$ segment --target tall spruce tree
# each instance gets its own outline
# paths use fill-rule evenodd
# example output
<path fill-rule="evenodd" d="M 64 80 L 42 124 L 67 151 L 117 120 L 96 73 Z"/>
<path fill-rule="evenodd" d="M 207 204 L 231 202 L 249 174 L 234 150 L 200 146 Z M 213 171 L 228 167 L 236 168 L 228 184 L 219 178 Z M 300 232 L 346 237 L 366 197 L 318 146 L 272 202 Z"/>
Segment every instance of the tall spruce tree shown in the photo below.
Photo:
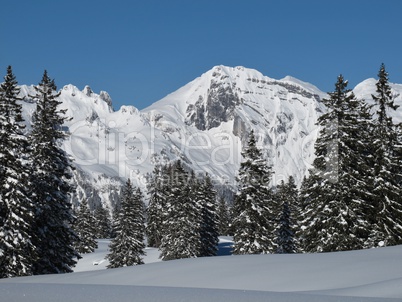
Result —
<path fill-rule="evenodd" d="M 367 247 L 375 247 L 381 245 L 394 245 L 402 243 L 402 192 L 401 185 L 402 173 L 400 168 L 402 163 L 401 150 L 401 130 L 400 125 L 394 125 L 390 112 L 394 111 L 399 107 L 394 102 L 394 98 L 389 83 L 388 74 L 383 63 L 382 63 L 378 75 L 378 80 L 376 84 L 376 94 L 372 96 L 378 108 L 374 121 L 373 140 L 371 146 L 373 162 L 372 177 L 373 175 L 372 189 L 371 210 L 369 219 L 372 224 L 371 231 L 369 237 L 365 243 Z"/>
<path fill-rule="evenodd" d="M 147 225 L 146 230 L 148 241 L 148 246 L 159 248 L 163 234 L 163 224 L 165 211 L 166 198 L 165 198 L 168 187 L 163 183 L 164 177 L 164 172 L 168 168 L 157 165 L 154 169 L 152 177 L 148 187 L 148 191 L 150 197 L 147 210 Z"/>
<path fill-rule="evenodd" d="M 27 189 L 29 186 L 29 169 L 27 159 L 27 141 L 24 135 L 24 129 L 21 106 L 18 102 L 18 95 L 20 90 L 17 85 L 18 84 L 10 66 L 9 65 L 4 81 L 0 87 L 0 278 L 30 275 L 33 273 L 33 263 L 37 260 L 36 249 L 32 241 L 34 234 L 32 233 L 33 225 L 33 205 Z"/>
<path fill-rule="evenodd" d="M 232 224 L 234 235 L 234 254 L 249 254 L 272 253 L 276 252 L 276 246 L 274 238 L 274 219 L 273 214 L 274 204 L 273 195 L 270 186 L 272 175 L 271 169 L 263 158 L 261 151 L 257 148 L 255 136 L 253 131 L 250 132 L 248 144 L 242 152 L 244 160 L 241 164 L 238 175 L 238 192 L 233 206 L 234 216 Z"/>
<path fill-rule="evenodd" d="M 31 195 L 35 204 L 35 229 L 36 235 L 34 244 L 37 248 L 39 258 L 34 267 L 34 274 L 43 274 L 71 272 L 79 255 L 73 248 L 73 243 L 77 238 L 71 227 L 73 222 L 72 207 L 69 196 L 73 189 L 69 181 L 72 177 L 72 164 L 68 155 L 61 148 L 61 142 L 66 138 L 66 134 L 62 130 L 62 125 L 67 119 L 64 115 L 66 111 L 58 108 L 61 102 L 57 100 L 60 93 L 56 93 L 56 86 L 45 71 L 42 80 L 35 88 L 36 93 L 33 97 L 37 106 L 33 116 L 33 123 L 30 138 L 30 144 L 32 151 Z"/>
<path fill-rule="evenodd" d="M 219 238 L 217 215 L 216 190 L 214 190 L 212 181 L 208 174 L 204 178 L 199 185 L 199 198 L 200 196 L 199 202 L 201 209 L 200 237 L 201 241 L 200 246 L 200 250 L 198 256 L 201 257 L 216 256 L 218 249 Z"/>
<path fill-rule="evenodd" d="M 284 254 L 295 253 L 298 251 L 295 230 L 297 226 L 294 218 L 298 205 L 298 191 L 295 182 L 294 178 L 290 176 L 287 182 L 282 181 L 280 185 L 277 187 L 277 191 L 275 195 L 278 206 L 278 221 L 277 225 L 276 232 L 277 253 Z"/>
<path fill-rule="evenodd" d="M 170 188 L 165 209 L 166 212 L 163 227 L 164 233 L 162 238 L 160 247 L 162 260 L 171 260 L 185 258 L 193 258 L 198 256 L 200 245 L 200 217 L 199 208 L 194 197 L 193 199 L 191 180 L 188 173 L 184 169 L 180 161 L 176 161 L 171 167 L 169 175 L 169 184 Z"/>
<path fill-rule="evenodd" d="M 134 189 L 131 183 L 130 179 L 128 179 L 123 190 L 121 202 L 121 209 L 118 218 L 116 231 L 117 235 L 111 242 L 109 246 L 110 252 L 107 256 L 110 263 L 107 268 L 113 268 L 143 264 L 142 256 L 145 255 L 145 250 L 144 238 L 145 234 L 144 215 L 145 207 L 143 201 L 143 196 L 139 188 Z"/>
<path fill-rule="evenodd" d="M 367 176 L 368 167 L 364 152 L 367 147 L 363 138 L 366 134 L 367 118 L 367 107 L 363 101 L 356 99 L 353 93 L 347 87 L 347 83 L 342 76 L 338 76 L 334 92 L 329 93 L 329 98 L 322 101 L 327 106 L 327 112 L 318 119 L 318 124 L 321 128 L 315 147 L 316 158 L 310 171 L 309 179 L 304 184 L 301 196 L 304 200 L 304 219 L 302 224 L 303 234 L 304 250 L 308 252 L 323 252 L 358 249 L 363 247 L 364 238 L 367 236 L 368 224 L 365 218 L 366 205 L 368 196 L 367 191 L 369 187 Z"/>
<path fill-rule="evenodd" d="M 94 252 L 98 245 L 96 239 L 96 231 L 97 233 L 96 223 L 95 219 L 90 211 L 88 204 L 87 199 L 83 199 L 77 212 L 77 216 L 73 225 L 73 228 L 78 237 L 78 239 L 75 245 L 75 249 L 81 254 L 90 253 Z"/>

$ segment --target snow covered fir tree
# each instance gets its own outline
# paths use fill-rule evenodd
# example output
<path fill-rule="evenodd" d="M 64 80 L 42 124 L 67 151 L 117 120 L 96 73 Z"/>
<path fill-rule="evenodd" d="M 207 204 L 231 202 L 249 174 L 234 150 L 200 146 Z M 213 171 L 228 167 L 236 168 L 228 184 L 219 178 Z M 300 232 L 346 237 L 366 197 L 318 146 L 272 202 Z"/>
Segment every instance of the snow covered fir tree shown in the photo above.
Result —
<path fill-rule="evenodd" d="M 402 133 L 401 124 L 395 125 L 392 118 L 392 114 L 398 107 L 394 102 L 394 96 L 392 93 L 388 78 L 388 74 L 385 68 L 384 64 L 382 64 L 378 74 L 378 80 L 376 84 L 376 94 L 372 95 L 374 101 L 378 108 L 373 122 L 372 138 L 370 146 L 371 154 L 371 159 L 370 164 L 372 175 L 372 181 L 370 191 L 370 210 L 367 219 L 370 224 L 370 233 L 365 244 L 366 247 L 372 247 L 402 244 L 402 189 L 401 185 L 402 175 Z"/>
<path fill-rule="evenodd" d="M 72 177 L 72 165 L 70 157 L 61 147 L 61 141 L 66 138 L 66 133 L 61 130 L 66 119 L 64 110 L 57 108 L 62 103 L 57 100 L 59 94 L 54 81 L 50 79 L 45 70 L 41 82 L 35 88 L 36 94 L 32 96 L 36 103 L 36 109 L 33 115 L 32 131 L 29 137 L 29 141 L 31 152 L 31 161 L 32 167 L 30 192 L 35 206 L 35 236 L 33 241 L 39 255 L 38 260 L 34 264 L 34 274 L 43 274 L 72 272 L 72 269 L 80 255 L 74 250 L 73 245 L 77 237 L 71 227 L 73 220 L 72 207 L 69 196 L 74 189 L 69 181 Z"/>
<path fill-rule="evenodd" d="M 130 179 L 128 179 L 124 187 L 121 199 L 121 207 L 116 224 L 116 237 L 110 242 L 110 252 L 107 256 L 109 263 L 108 268 L 113 268 L 143 264 L 142 256 L 145 254 L 145 245 L 144 240 L 145 232 L 144 215 L 145 207 L 143 201 L 143 195 L 139 188 L 134 188 L 131 183 Z"/>
<path fill-rule="evenodd" d="M 338 78 L 335 90 L 325 102 L 328 111 L 320 117 L 319 122 L 322 129 L 316 143 L 316 158 L 309 176 L 302 187 L 301 194 L 304 219 L 301 226 L 303 239 L 303 251 L 314 252 L 344 250 L 353 250 L 370 247 L 401 244 L 402 231 L 401 171 L 401 127 L 393 123 L 390 112 L 396 110 L 384 65 L 379 70 L 376 93 L 373 97 L 375 107 L 370 106 L 363 100 L 358 100 L 351 91 L 346 89 L 347 83 L 342 77 Z M 372 112 L 373 108 L 377 108 L 376 112 Z"/>
<path fill-rule="evenodd" d="M 218 225 L 217 206 L 217 202 L 216 191 L 214 190 L 212 181 L 208 174 L 197 184 L 199 194 L 198 192 L 199 203 L 201 210 L 200 237 L 201 240 L 200 245 L 200 249 L 198 255 L 200 257 L 216 256 L 217 255 L 219 239 L 218 238 L 219 234 Z"/>
<path fill-rule="evenodd" d="M 34 205 L 29 190 L 31 186 L 29 175 L 31 170 L 30 164 L 28 160 L 27 139 L 24 133 L 24 129 L 21 106 L 18 102 L 19 87 L 10 65 L 7 69 L 7 73 L 0 88 L 0 278 L 9 277 L 31 275 L 34 269 L 33 265 L 38 259 L 38 254 L 34 244 L 35 234 L 33 230 Z"/>
<path fill-rule="evenodd" d="M 150 196 L 148 208 L 148 223 L 147 227 L 148 245 L 159 247 L 162 260 L 168 260 L 199 257 L 215 256 L 217 252 L 218 240 L 218 222 L 216 198 L 216 193 L 213 187 L 212 181 L 208 175 L 202 175 L 196 176 L 194 171 L 186 169 L 180 161 L 155 168 L 151 183 L 157 185 L 149 188 Z"/>
<path fill-rule="evenodd" d="M 73 228 L 78 238 L 74 245 L 76 251 L 82 254 L 94 252 L 98 245 L 96 239 L 97 230 L 97 226 L 95 218 L 90 211 L 88 203 L 86 199 L 83 199 L 76 214 L 76 218 L 73 225 Z"/>
<path fill-rule="evenodd" d="M 193 258 L 198 256 L 201 243 L 201 239 L 199 230 L 200 226 L 201 209 L 193 197 L 192 190 L 189 173 L 184 170 L 181 161 L 177 161 L 167 170 L 169 178 L 168 184 L 170 187 L 166 201 L 165 211 L 163 225 L 163 235 L 160 247 L 162 260 L 171 260 L 185 258 Z"/>
<path fill-rule="evenodd" d="M 275 231 L 277 248 L 276 253 L 283 254 L 298 253 L 298 244 L 296 234 L 297 223 L 295 217 L 298 211 L 299 202 L 297 186 L 296 186 L 294 178 L 290 176 L 287 182 L 282 181 L 277 187 L 277 192 L 275 193 L 275 197 L 277 204 L 277 212 L 275 216 L 277 217 L 277 226 Z"/>
<path fill-rule="evenodd" d="M 249 136 L 248 144 L 242 152 L 243 160 L 240 167 L 237 180 L 238 182 L 238 192 L 234 202 L 232 227 L 234 234 L 233 239 L 234 241 L 233 254 L 248 254 L 275 253 L 276 247 L 274 232 L 275 218 L 273 216 L 273 211 L 275 207 L 272 189 L 271 190 L 272 171 L 263 157 L 261 151 L 257 146 L 256 139 L 252 130 Z"/>
<path fill-rule="evenodd" d="M 96 208 L 94 212 L 95 228 L 95 238 L 99 239 L 102 238 L 111 238 L 112 236 L 112 223 L 109 210 L 105 207 L 101 205 L 97 207 Z"/>
<path fill-rule="evenodd" d="M 164 176 L 168 167 L 164 166 L 156 165 L 153 171 L 153 174 L 148 186 L 149 197 L 147 211 L 147 222 L 146 231 L 148 242 L 148 246 L 159 248 L 160 247 L 162 238 L 164 234 L 164 222 L 166 214 L 165 208 L 167 195 L 169 191 L 169 188 L 166 182 L 166 178 Z"/>
<path fill-rule="evenodd" d="M 219 235 L 224 236 L 226 236 L 230 234 L 230 223 L 231 225 L 230 209 L 226 200 L 222 197 L 220 197 L 218 203 L 217 210 L 218 230 Z"/>
<path fill-rule="evenodd" d="M 368 180 L 367 175 L 368 168 L 364 152 L 367 147 L 362 139 L 367 134 L 366 129 L 362 127 L 365 116 L 364 104 L 355 98 L 354 94 L 347 88 L 347 83 L 342 76 L 338 76 L 334 92 L 329 93 L 330 98 L 322 100 L 328 111 L 320 117 L 318 122 L 321 127 L 320 133 L 315 145 L 315 151 L 316 157 L 313 164 L 314 169 L 310 170 L 310 180 L 302 193 L 304 207 L 303 212 L 305 218 L 302 223 L 304 244 L 304 250 L 308 252 L 314 252 L 358 249 L 363 247 L 364 238 L 369 226 L 364 216 L 366 211 Z"/>

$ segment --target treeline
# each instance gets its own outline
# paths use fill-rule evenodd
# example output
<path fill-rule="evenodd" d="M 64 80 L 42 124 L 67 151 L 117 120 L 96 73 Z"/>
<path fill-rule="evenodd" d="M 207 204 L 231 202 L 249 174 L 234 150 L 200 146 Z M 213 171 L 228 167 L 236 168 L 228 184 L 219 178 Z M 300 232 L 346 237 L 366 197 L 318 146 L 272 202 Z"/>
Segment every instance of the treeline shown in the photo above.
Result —
<path fill-rule="evenodd" d="M 385 67 L 381 65 L 372 104 L 357 98 L 347 86 L 347 82 L 341 74 L 337 79 L 334 90 L 327 99 L 322 100 L 327 110 L 317 121 L 320 131 L 315 146 L 315 161 L 298 190 L 293 177 L 277 186 L 272 186 L 272 169 L 267 163 L 258 147 L 255 134 L 251 130 L 248 143 L 242 151 L 243 160 L 237 175 L 238 191 L 230 211 L 225 201 L 220 200 L 219 205 L 210 177 L 206 175 L 198 177 L 179 162 L 156 167 L 148 188 L 150 194 L 146 231 L 149 246 L 159 247 L 163 260 L 217 255 L 218 234 L 233 234 L 233 254 L 320 252 L 352 250 L 402 244 L 402 138 L 401 125 L 393 123 L 392 112 L 397 110 Z"/>
<path fill-rule="evenodd" d="M 192 170 L 184 167 L 180 160 L 169 164 L 156 166 L 148 186 L 149 199 L 148 208 L 143 204 L 144 197 L 139 188 L 134 188 L 129 179 L 125 184 L 121 198 L 121 208 L 115 216 L 115 227 L 116 237 L 112 239 L 110 246 L 110 252 L 107 257 L 110 263 L 109 268 L 143 264 L 143 258 L 145 246 L 144 239 L 147 238 L 147 246 L 159 248 L 161 260 L 165 260 L 200 257 L 216 256 L 218 251 L 218 236 L 229 233 L 230 217 L 228 205 L 223 199 L 217 200 L 217 195 L 209 175 L 196 175 Z"/>

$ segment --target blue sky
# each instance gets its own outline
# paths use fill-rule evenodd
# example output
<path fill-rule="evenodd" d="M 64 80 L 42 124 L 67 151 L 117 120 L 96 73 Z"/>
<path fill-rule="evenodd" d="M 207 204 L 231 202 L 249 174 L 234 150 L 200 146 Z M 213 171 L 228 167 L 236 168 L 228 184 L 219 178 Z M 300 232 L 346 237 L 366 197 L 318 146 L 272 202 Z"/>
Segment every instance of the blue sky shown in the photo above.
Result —
<path fill-rule="evenodd" d="M 184 85 L 216 65 L 241 66 L 257 69 L 265 75 L 277 79 L 290 75 L 313 84 L 324 91 L 331 91 L 338 75 L 342 73 L 349 81 L 351 87 L 368 77 L 376 77 L 380 64 L 385 63 L 392 82 L 402 83 L 402 1 L 394 0 L 375 1 L 369 0 L 307 1 L 274 0 L 207 0 L 199 1 L 177 0 L 115 1 L 63 0 L 14 1 L 3 1 L 0 16 L 1 41 L 0 50 L 0 70 L 2 77 L 11 64 L 20 84 L 38 84 L 45 68 L 60 88 L 70 83 L 82 89 L 87 84 L 96 92 L 104 90 L 110 93 L 116 109 L 123 105 L 132 105 L 142 109 Z"/>

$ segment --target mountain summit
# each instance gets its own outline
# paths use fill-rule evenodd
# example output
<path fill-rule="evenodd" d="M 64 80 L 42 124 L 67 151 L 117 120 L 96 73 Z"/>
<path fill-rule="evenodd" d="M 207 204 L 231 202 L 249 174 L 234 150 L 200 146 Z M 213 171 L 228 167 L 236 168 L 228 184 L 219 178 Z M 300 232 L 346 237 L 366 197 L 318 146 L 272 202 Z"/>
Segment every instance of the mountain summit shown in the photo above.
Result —
<path fill-rule="evenodd" d="M 117 198 L 122 180 L 130 177 L 135 185 L 145 188 L 150 174 L 155 164 L 168 162 L 179 159 L 186 165 L 197 172 L 208 173 L 218 185 L 229 188 L 234 191 L 236 187 L 235 177 L 242 159 L 240 153 L 251 129 L 256 134 L 257 142 L 265 157 L 273 167 L 275 184 L 293 174 L 297 182 L 302 179 L 314 158 L 314 144 L 318 130 L 316 123 L 317 119 L 325 110 L 320 100 L 327 95 L 313 85 L 288 76 L 280 80 L 270 78 L 255 70 L 242 67 L 216 66 L 181 88 L 141 111 L 132 106 L 123 106 L 117 111 L 113 111 L 111 97 L 105 92 L 96 95 L 87 85 L 82 91 L 72 85 L 64 86 L 61 90 L 62 107 L 72 119 L 64 126 L 71 136 L 64 144 L 65 150 L 74 158 L 77 169 L 75 177 L 79 184 L 76 202 L 86 197 L 90 204 L 103 203 L 111 207 Z M 32 87 L 22 86 L 21 93 L 27 100 L 23 102 L 25 119 L 29 125 L 34 106 L 30 98 Z M 372 80 L 367 80 L 356 86 L 356 96 L 366 96 L 376 88 Z M 402 85 L 393 85 L 397 104 L 402 103 L 400 95 Z"/>
<path fill-rule="evenodd" d="M 315 124 L 318 116 L 324 109 L 319 101 L 326 95 L 312 85 L 288 76 L 280 81 L 265 76 L 256 70 L 239 67 L 216 66 L 193 81 L 142 111 L 148 118 L 156 129 L 169 133 L 173 145 L 184 145 L 177 138 L 187 138 L 187 144 L 195 143 L 201 148 L 198 153 L 202 158 L 191 156 L 190 161 L 194 167 L 208 172 L 213 175 L 224 177 L 232 182 L 241 160 L 240 153 L 242 144 L 246 142 L 248 133 L 253 129 L 257 136 L 259 147 L 263 149 L 265 155 L 274 167 L 277 182 L 293 174 L 298 180 L 304 175 L 306 168 L 312 161 L 313 147 L 317 128 Z M 203 144 L 201 138 L 205 140 Z"/>

